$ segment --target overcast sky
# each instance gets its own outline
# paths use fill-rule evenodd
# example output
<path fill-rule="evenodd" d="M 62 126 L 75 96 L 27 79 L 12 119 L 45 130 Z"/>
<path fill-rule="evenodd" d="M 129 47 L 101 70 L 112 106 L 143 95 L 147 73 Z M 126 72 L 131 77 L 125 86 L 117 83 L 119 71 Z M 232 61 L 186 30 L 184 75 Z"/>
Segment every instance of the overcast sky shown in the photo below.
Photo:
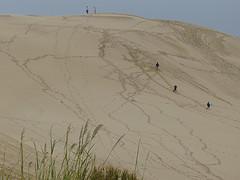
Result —
<path fill-rule="evenodd" d="M 26 15 L 30 14 L 41 15 L 63 15 L 82 14 L 84 11 L 87 4 L 91 10 L 93 6 L 96 6 L 98 12 L 106 12 L 125 13 L 142 16 L 147 18 L 168 19 L 179 20 L 209 27 L 224 32 L 235 35 L 240 36 L 240 0 L 0 0 L 0 13 L 3 14 L 9 13 Z"/>

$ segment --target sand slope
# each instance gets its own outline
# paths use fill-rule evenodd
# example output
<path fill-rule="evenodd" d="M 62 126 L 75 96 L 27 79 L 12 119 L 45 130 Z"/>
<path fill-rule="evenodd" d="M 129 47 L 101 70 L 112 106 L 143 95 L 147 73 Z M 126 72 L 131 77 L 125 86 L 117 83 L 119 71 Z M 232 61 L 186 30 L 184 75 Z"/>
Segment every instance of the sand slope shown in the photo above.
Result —
<path fill-rule="evenodd" d="M 122 134 L 126 135 L 110 157 L 108 162 L 121 167 L 134 168 L 138 141 L 141 139 L 138 169 L 139 174 L 150 180 L 240 180 L 240 142 L 240 39 L 204 28 L 178 22 L 149 20 L 134 16 L 102 14 L 93 16 L 47 17 L 30 16 L 26 17 L 18 16 L 0 16 L 0 143 L 0 156 L 5 152 L 8 160 L 17 156 L 17 147 L 16 142 L 19 138 L 21 130 L 25 128 L 27 137 L 25 143 L 31 145 L 32 140 L 43 143 L 49 135 L 49 130 L 52 125 L 56 138 L 62 138 L 67 125 L 71 123 L 73 127 L 73 136 L 77 136 L 79 129 L 83 123 L 89 120 L 92 127 L 102 123 L 104 127 L 97 138 L 97 153 L 99 162 L 104 160 L 113 145 Z M 212 110 L 206 110 L 206 101 L 211 101 L 213 105 Z M 174 84 L 178 84 L 178 92 L 173 94 L 172 89 Z M 154 68 L 156 61 L 160 64 L 159 72 Z"/>

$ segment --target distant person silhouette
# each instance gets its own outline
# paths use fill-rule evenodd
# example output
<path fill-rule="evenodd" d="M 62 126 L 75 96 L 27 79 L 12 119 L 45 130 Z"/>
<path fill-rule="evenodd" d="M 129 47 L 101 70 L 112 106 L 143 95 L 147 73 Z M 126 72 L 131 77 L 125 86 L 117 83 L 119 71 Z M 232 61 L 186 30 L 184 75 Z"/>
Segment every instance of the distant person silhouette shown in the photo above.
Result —
<path fill-rule="evenodd" d="M 174 92 L 178 91 L 177 90 L 177 85 L 174 85 L 173 93 Z"/>
<path fill-rule="evenodd" d="M 94 14 L 96 14 L 96 7 L 94 5 Z"/>
<path fill-rule="evenodd" d="M 89 13 L 88 6 L 86 8 L 86 14 L 88 14 Z"/>
<path fill-rule="evenodd" d="M 210 109 L 211 105 L 210 102 L 207 102 L 207 109 Z"/>
<path fill-rule="evenodd" d="M 157 61 L 156 66 L 157 71 L 159 68 L 159 63 Z"/>

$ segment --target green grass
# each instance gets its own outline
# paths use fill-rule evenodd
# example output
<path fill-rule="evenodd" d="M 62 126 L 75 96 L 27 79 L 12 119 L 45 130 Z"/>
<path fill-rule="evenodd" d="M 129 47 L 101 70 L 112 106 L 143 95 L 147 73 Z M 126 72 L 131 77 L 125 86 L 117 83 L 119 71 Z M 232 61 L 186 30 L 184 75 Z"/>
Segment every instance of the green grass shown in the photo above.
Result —
<path fill-rule="evenodd" d="M 41 152 L 37 151 L 37 146 L 34 142 L 35 152 L 35 156 L 33 161 L 29 163 L 27 168 L 24 162 L 24 149 L 23 145 L 24 135 L 24 130 L 22 130 L 19 151 L 20 149 L 20 161 L 19 165 L 18 170 L 14 170 L 9 167 L 6 167 L 3 162 L 0 168 L 0 179 L 3 180 L 13 179 L 28 180 L 36 179 L 37 180 L 137 180 L 136 172 L 131 172 L 117 168 L 109 166 L 104 166 L 109 157 L 112 152 L 124 135 L 120 137 L 111 150 L 109 154 L 104 162 L 102 166 L 96 166 L 95 156 L 92 152 L 94 146 L 93 141 L 96 136 L 102 125 L 97 126 L 92 132 L 88 129 L 88 122 L 81 128 L 77 143 L 69 143 L 70 125 L 67 129 L 63 149 L 64 152 L 62 156 L 55 155 L 55 153 L 57 142 L 52 135 L 52 130 L 50 130 L 50 141 L 48 147 L 46 143 L 43 147 Z M 31 167 L 34 170 L 30 171 Z M 136 171 L 136 164 L 135 169 Z"/>

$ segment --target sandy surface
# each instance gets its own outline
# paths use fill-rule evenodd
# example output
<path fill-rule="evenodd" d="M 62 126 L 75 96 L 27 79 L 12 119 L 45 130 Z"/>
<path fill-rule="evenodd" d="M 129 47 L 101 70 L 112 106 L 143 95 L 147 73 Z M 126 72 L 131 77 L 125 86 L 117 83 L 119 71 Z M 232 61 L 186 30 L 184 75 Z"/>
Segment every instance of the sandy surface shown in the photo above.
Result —
<path fill-rule="evenodd" d="M 109 163 L 122 167 L 133 169 L 135 162 L 138 141 L 141 140 L 138 168 L 138 174 L 148 180 L 240 180 L 240 150 L 240 39 L 204 28 L 178 22 L 149 20 L 132 16 L 103 14 L 92 16 L 51 17 L 27 16 L 0 16 L 0 145 L 0 157 L 5 151 L 7 160 L 16 160 L 18 146 L 17 142 L 24 127 L 26 132 L 25 144 L 31 145 L 31 140 L 43 143 L 49 135 L 49 129 L 53 125 L 54 137 L 59 138 L 63 137 L 67 126 L 71 123 L 73 128 L 72 135 L 76 137 L 82 124 L 89 120 L 92 127 L 102 123 L 104 127 L 100 132 L 96 142 L 98 160 L 103 162 L 113 145 L 121 135 L 126 134 L 110 157 Z M 206 110 L 207 100 L 213 103 L 211 110 Z M 172 93 L 174 84 L 178 85 L 178 93 Z M 155 65 L 158 60 L 161 69 L 156 70 Z"/>

